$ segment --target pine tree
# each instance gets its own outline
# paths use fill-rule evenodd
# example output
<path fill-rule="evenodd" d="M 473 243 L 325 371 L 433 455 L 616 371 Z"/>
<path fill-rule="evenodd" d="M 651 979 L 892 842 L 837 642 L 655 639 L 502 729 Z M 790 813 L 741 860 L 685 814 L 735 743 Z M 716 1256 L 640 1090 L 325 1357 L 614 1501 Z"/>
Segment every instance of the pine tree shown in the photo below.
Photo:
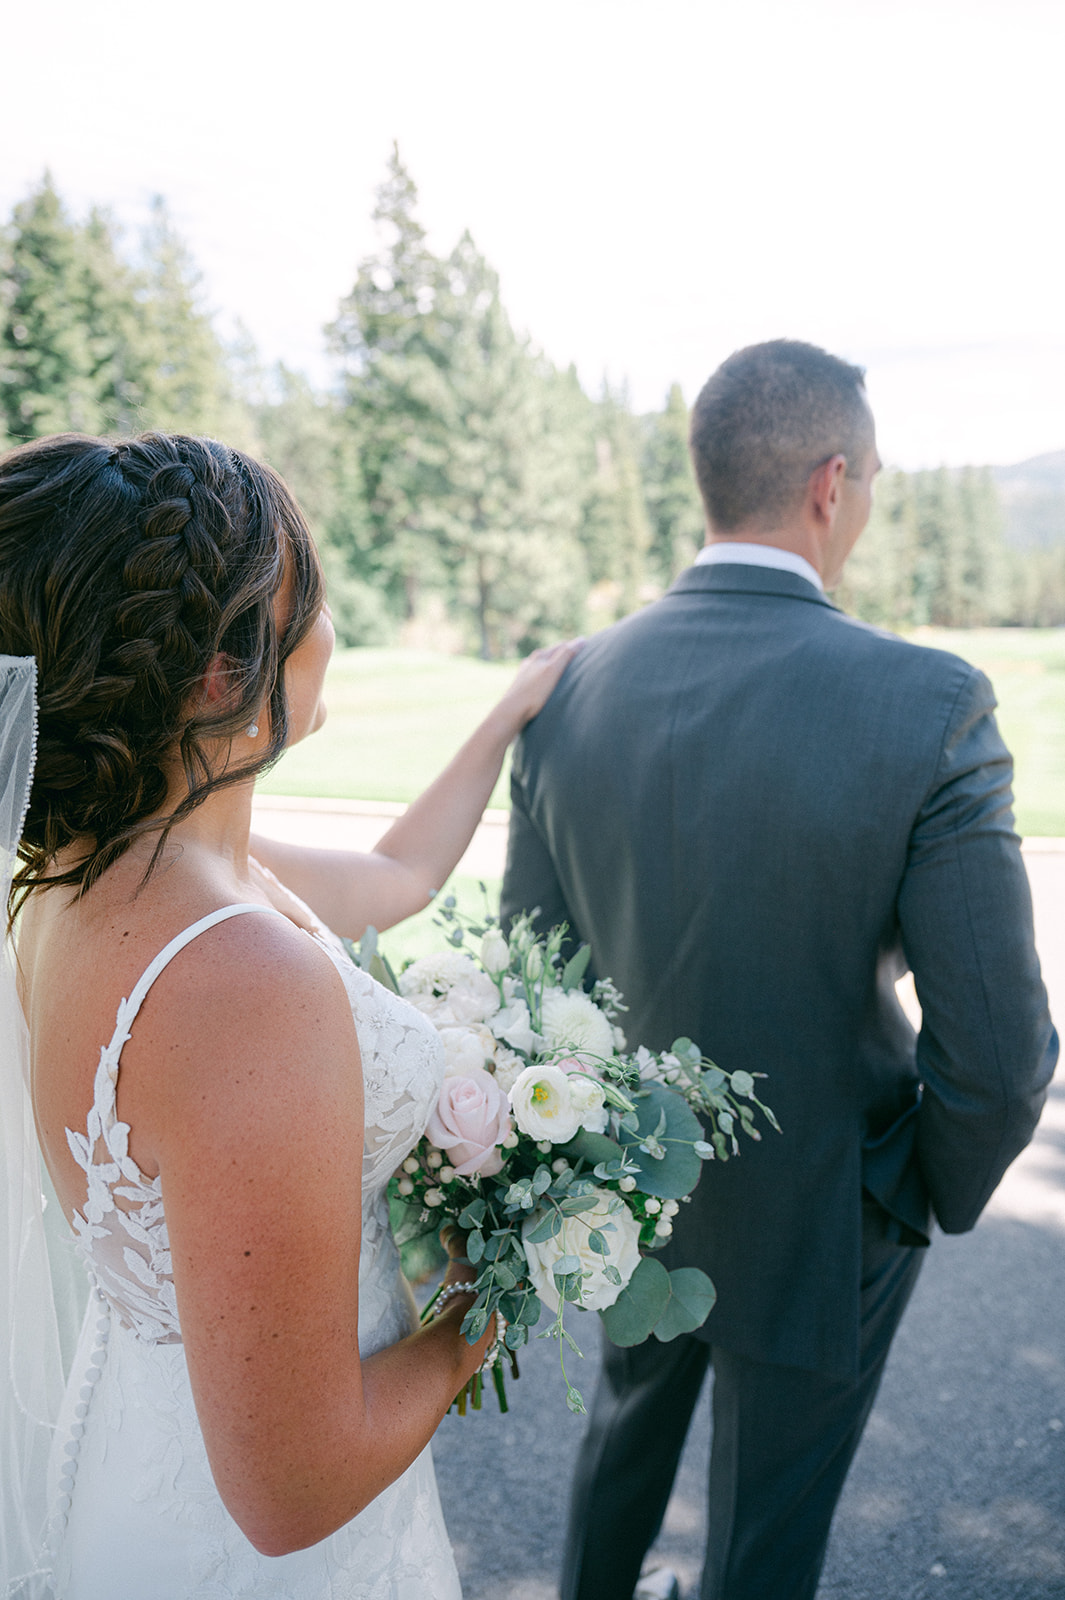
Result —
<path fill-rule="evenodd" d="M 642 459 L 642 474 L 651 534 L 648 561 L 650 572 L 661 587 L 666 588 L 683 568 L 690 565 L 705 539 L 705 516 L 691 465 L 688 443 L 689 413 L 679 384 L 671 385 L 664 410 L 645 418 L 646 431 Z"/>
<path fill-rule="evenodd" d="M 957 494 L 960 528 L 957 567 L 958 603 L 955 608 L 956 626 L 994 625 L 1006 619 L 1009 605 L 1009 586 L 1003 532 L 1003 517 L 997 489 L 989 468 L 965 467 L 957 477 Z"/>
<path fill-rule="evenodd" d="M 580 537 L 585 550 L 590 577 L 596 588 L 592 598 L 595 620 L 603 625 L 629 613 L 649 597 L 647 559 L 652 537 L 640 471 L 641 440 L 625 391 L 614 392 L 604 381 L 602 397 L 595 408 L 593 424 L 595 468 L 586 499 Z"/>
<path fill-rule="evenodd" d="M 0 426 L 13 442 L 61 431 L 98 432 L 103 422 L 94 350 L 87 321 L 85 256 L 78 230 L 69 217 L 47 173 L 38 188 L 15 207 L 5 238 L 0 329 Z"/>
<path fill-rule="evenodd" d="M 910 476 L 898 469 L 885 471 L 876 483 L 870 520 L 851 553 L 834 596 L 838 603 L 864 620 L 891 628 L 910 626 L 919 619 L 915 611 L 915 578 L 917 554 L 916 508 Z"/>
<path fill-rule="evenodd" d="M 436 306 L 448 355 L 444 410 L 449 445 L 444 474 L 445 488 L 435 508 L 437 534 L 453 584 L 455 600 L 475 621 L 477 649 L 484 658 L 505 654 L 579 627 L 586 576 L 575 534 L 580 516 L 579 482 L 573 452 L 552 415 L 558 374 L 513 331 L 501 302 L 498 280 L 466 233 L 447 260 Z"/>
<path fill-rule="evenodd" d="M 119 254 L 115 229 L 107 214 L 94 207 L 79 237 L 83 265 L 82 314 L 89 347 L 91 381 L 98 401 L 101 431 L 129 435 L 140 427 L 146 379 L 135 274 Z"/>
<path fill-rule="evenodd" d="M 227 368 L 227 356 L 202 301 L 201 276 L 171 220 L 163 197 L 155 196 L 142 241 L 142 257 L 138 281 L 139 426 L 217 436 L 237 445 L 255 443 L 247 415 L 235 394 Z"/>
<path fill-rule="evenodd" d="M 441 343 L 436 305 L 443 267 L 426 246 L 424 231 L 415 215 L 417 191 L 394 145 L 385 181 L 378 190 L 373 216 L 380 238 L 380 249 L 360 263 L 354 288 L 341 303 L 337 319 L 327 330 L 331 350 L 343 363 L 348 418 L 357 438 L 370 536 L 366 556 L 372 571 L 386 585 L 405 617 L 414 617 L 422 585 L 440 586 L 445 579 L 438 536 L 448 439 L 445 419 L 447 354 Z"/>

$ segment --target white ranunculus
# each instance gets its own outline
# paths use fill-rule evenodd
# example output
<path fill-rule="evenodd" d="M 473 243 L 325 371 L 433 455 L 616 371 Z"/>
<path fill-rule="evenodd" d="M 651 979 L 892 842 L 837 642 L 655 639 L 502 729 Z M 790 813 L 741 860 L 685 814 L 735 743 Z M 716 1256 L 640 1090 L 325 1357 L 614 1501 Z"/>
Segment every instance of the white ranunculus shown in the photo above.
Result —
<path fill-rule="evenodd" d="M 484 935 L 481 944 L 481 961 L 487 973 L 494 974 L 505 971 L 510 963 L 510 950 L 506 939 L 498 928 L 489 928 Z"/>
<path fill-rule="evenodd" d="M 535 1211 L 523 1226 L 523 1246 L 534 1291 L 550 1312 L 558 1312 L 559 1298 L 552 1267 L 563 1255 L 578 1257 L 584 1274 L 582 1303 L 588 1309 L 601 1310 L 613 1304 L 631 1277 L 639 1261 L 639 1224 L 626 1207 L 605 1190 L 595 1190 L 595 1208 L 565 1218 L 559 1233 L 544 1243 L 532 1244 L 527 1238 L 542 1218 L 542 1213 Z M 609 1253 L 604 1257 L 589 1248 L 588 1237 L 594 1228 L 602 1229 Z M 615 1266 L 622 1280 L 620 1285 L 612 1284 L 603 1273 L 606 1266 Z"/>
<path fill-rule="evenodd" d="M 589 1132 L 602 1133 L 607 1130 L 608 1115 L 605 1105 L 605 1094 L 602 1084 L 589 1077 L 574 1073 L 568 1079 L 572 1105 L 580 1118 L 581 1127 Z"/>
<path fill-rule="evenodd" d="M 441 1026 L 438 1032 L 445 1049 L 445 1076 L 464 1075 L 474 1070 L 484 1070 L 494 1059 L 495 1040 L 489 1030 L 483 1026 L 470 1028 L 459 1025 Z"/>
<path fill-rule="evenodd" d="M 574 1138 L 580 1127 L 581 1119 L 570 1094 L 570 1080 L 566 1073 L 553 1064 L 528 1066 L 516 1079 L 510 1091 L 510 1100 L 514 1117 L 521 1131 L 536 1141 L 547 1141 L 551 1144 L 565 1144 Z"/>
<path fill-rule="evenodd" d="M 532 1029 L 529 1009 L 524 1000 L 514 1000 L 504 1009 L 491 1016 L 489 1023 L 493 1034 L 517 1050 L 530 1054 L 536 1051 L 541 1042 L 540 1036 Z"/>
<path fill-rule="evenodd" d="M 593 1062 L 612 1057 L 614 1053 L 613 1028 L 603 1012 L 583 993 L 577 990 L 566 992 L 559 987 L 544 990 L 540 1025 L 549 1047 L 568 1050 Z"/>
<path fill-rule="evenodd" d="M 494 1069 L 495 1077 L 500 1086 L 508 1095 L 517 1078 L 527 1065 L 524 1058 L 502 1045 L 496 1045 L 494 1057 L 495 1062 Z"/>
<path fill-rule="evenodd" d="M 406 996 L 406 1001 L 431 1020 L 437 1028 L 457 1022 L 446 999 L 432 994 L 415 992 Z"/>
<path fill-rule="evenodd" d="M 446 999 L 449 1006 L 457 1021 L 468 1023 L 481 1023 L 492 1017 L 499 1008 L 499 995 L 493 982 L 486 974 L 477 970 L 469 977 L 464 979 L 449 990 Z"/>
<path fill-rule="evenodd" d="M 400 975 L 398 981 L 400 993 L 405 996 L 420 994 L 441 994 L 480 971 L 468 953 L 450 947 L 415 960 Z"/>
<path fill-rule="evenodd" d="M 465 952 L 452 949 L 421 958 L 406 968 L 399 978 L 399 991 L 438 1025 L 450 1023 L 468 1024 L 484 1022 L 500 1006 L 498 993 L 492 981 Z"/>

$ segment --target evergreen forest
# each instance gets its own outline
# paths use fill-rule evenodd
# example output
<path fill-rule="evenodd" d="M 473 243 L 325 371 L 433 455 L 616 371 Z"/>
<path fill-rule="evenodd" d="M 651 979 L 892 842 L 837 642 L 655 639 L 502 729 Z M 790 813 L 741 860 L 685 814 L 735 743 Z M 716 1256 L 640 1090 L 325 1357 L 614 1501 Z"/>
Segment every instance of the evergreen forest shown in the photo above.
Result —
<path fill-rule="evenodd" d="M 377 241 L 324 333 L 336 380 L 324 390 L 283 365 L 265 369 L 248 337 L 222 341 L 206 308 L 198 272 L 160 197 L 132 246 L 105 211 L 75 219 L 47 174 L 0 228 L 0 448 L 64 429 L 118 435 L 150 428 L 212 434 L 265 458 L 288 480 L 305 509 L 322 551 L 339 638 L 345 645 L 405 642 L 506 659 L 559 636 L 600 628 L 660 594 L 703 541 L 702 516 L 687 457 L 687 405 L 677 384 L 659 411 L 637 415 L 624 391 L 585 392 L 574 369 L 557 368 L 510 322 L 495 273 L 466 232 L 446 257 L 432 253 L 419 220 L 416 187 L 394 149 L 373 210 Z M 1022 548 L 1007 540 L 999 491 L 989 466 L 908 473 L 889 469 L 879 479 L 872 519 L 847 568 L 836 599 L 860 617 L 887 626 L 1065 625 L 1065 539 Z"/>

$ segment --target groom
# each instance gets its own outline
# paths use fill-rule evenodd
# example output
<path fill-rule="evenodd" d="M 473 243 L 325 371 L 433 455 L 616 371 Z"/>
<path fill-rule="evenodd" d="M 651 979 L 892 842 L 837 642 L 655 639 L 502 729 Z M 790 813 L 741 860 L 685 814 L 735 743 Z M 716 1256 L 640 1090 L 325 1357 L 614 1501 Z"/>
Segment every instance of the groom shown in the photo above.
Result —
<path fill-rule="evenodd" d="M 524 736 L 516 756 L 503 915 L 538 906 L 540 926 L 566 921 L 626 997 L 628 1042 L 660 1050 L 686 1034 L 725 1069 L 759 1073 L 784 1133 L 744 1144 L 741 1159 L 707 1165 L 692 1203 L 681 1208 L 666 1263 L 704 1266 L 718 1286 L 718 1304 L 699 1333 L 607 1354 L 575 1480 L 562 1600 L 629 1600 L 661 1520 L 705 1367 L 714 1367 L 708 1546 L 700 1600 L 808 1600 L 814 1596 L 835 1506 L 935 1220 L 948 1233 L 968 1230 L 1035 1126 L 1057 1051 L 1033 943 L 1029 890 L 1010 811 L 1011 761 L 995 726 L 989 683 L 956 656 L 912 645 L 846 617 L 826 598 L 867 520 L 878 457 L 861 371 L 808 344 L 777 341 L 737 352 L 707 382 L 693 410 L 690 445 L 709 524 L 706 548 L 663 599 L 589 641 Z M 911 967 L 925 1018 L 916 1039 L 896 1000 L 894 982 Z"/>

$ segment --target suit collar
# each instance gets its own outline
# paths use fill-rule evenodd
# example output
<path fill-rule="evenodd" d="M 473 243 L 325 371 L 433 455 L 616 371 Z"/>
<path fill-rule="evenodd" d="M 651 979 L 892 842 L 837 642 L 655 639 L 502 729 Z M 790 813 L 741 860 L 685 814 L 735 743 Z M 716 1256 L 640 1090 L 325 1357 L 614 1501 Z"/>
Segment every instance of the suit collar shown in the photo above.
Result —
<path fill-rule="evenodd" d="M 668 594 L 703 592 L 766 595 L 799 600 L 837 610 L 833 602 L 806 579 L 782 569 L 723 562 L 691 566 L 681 573 L 669 589 Z"/>

